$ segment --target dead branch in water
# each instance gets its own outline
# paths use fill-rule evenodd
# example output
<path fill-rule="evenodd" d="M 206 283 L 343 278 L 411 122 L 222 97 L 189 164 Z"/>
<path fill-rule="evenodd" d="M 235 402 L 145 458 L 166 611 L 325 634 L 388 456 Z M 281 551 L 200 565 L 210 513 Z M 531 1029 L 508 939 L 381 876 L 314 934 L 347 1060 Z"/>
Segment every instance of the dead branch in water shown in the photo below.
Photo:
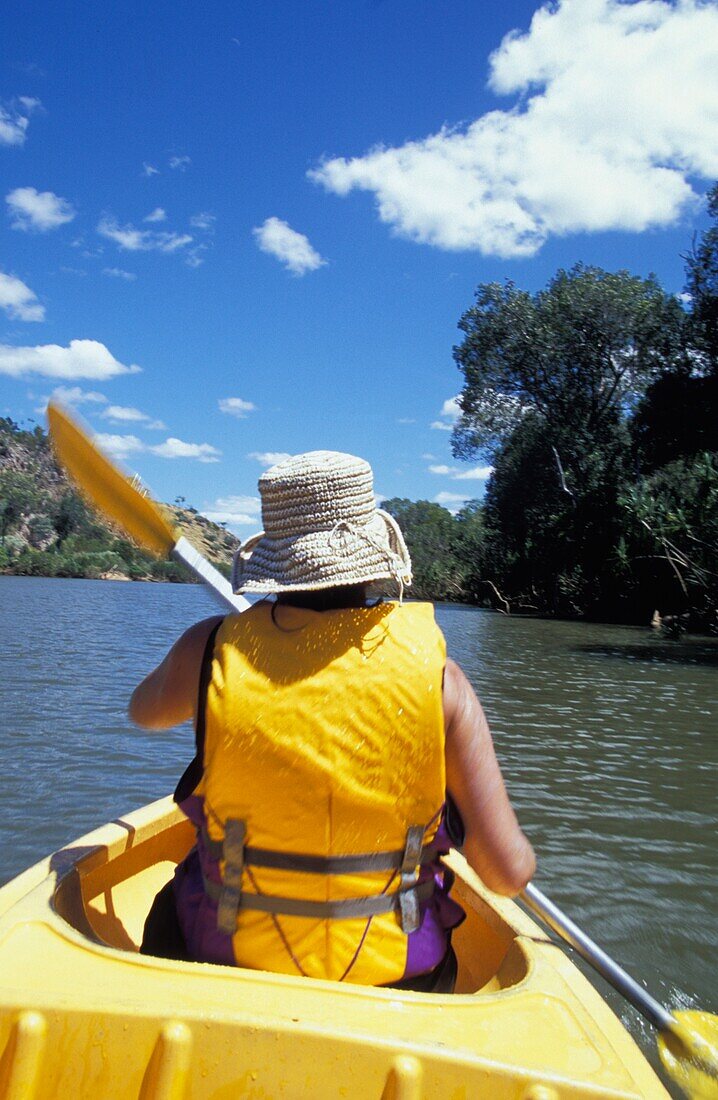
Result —
<path fill-rule="evenodd" d="M 490 587 L 499 601 L 504 605 L 504 610 L 497 608 L 500 612 L 507 615 L 511 615 L 510 604 L 501 593 L 493 582 L 489 580 L 485 580 L 484 583 Z"/>

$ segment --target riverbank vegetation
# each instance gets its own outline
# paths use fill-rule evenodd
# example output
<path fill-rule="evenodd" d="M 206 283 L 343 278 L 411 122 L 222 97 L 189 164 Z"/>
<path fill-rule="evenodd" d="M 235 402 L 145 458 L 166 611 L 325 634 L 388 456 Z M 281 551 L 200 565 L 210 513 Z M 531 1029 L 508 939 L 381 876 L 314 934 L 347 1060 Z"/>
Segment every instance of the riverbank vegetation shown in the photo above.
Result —
<path fill-rule="evenodd" d="M 21 575 L 176 581 L 193 580 L 184 567 L 171 560 L 158 560 L 145 553 L 119 531 L 107 525 L 88 508 L 55 462 L 47 434 L 38 426 L 31 430 L 24 430 L 9 418 L 0 418 L 0 572 Z M 165 506 L 172 522 L 219 568 L 228 574 L 232 554 L 239 542 L 236 538 L 190 508 Z"/>
<path fill-rule="evenodd" d="M 453 353 L 464 380 L 452 443 L 456 457 L 493 461 L 483 506 L 469 505 L 451 521 L 440 518 L 435 506 L 390 500 L 385 506 L 406 524 L 420 591 L 436 597 L 488 602 L 501 609 L 648 623 L 655 613 L 670 624 L 716 629 L 718 622 L 718 183 L 708 195 L 713 224 L 686 256 L 686 294 L 680 299 L 664 290 L 657 281 L 580 265 L 557 273 L 544 290 L 529 295 L 511 283 L 480 285 L 474 305 L 459 320 L 464 339 Z M 448 551 L 442 558 L 437 549 L 442 540 Z"/>

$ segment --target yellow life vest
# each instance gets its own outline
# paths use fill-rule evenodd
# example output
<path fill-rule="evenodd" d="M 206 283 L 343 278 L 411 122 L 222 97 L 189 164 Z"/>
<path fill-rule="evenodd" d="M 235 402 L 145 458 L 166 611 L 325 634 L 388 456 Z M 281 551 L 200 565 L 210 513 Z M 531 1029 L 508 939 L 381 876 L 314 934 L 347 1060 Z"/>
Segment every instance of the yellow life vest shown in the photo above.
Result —
<path fill-rule="evenodd" d="M 444 738 L 442 692 L 445 644 L 429 603 L 383 603 L 370 608 L 315 611 L 264 602 L 224 620 L 217 634 L 206 700 L 203 775 L 195 793 L 203 797 L 207 844 L 220 858 L 221 883 L 205 882 L 205 889 L 218 900 L 219 927 L 231 934 L 236 964 L 275 971 L 368 984 L 392 983 L 404 974 L 409 931 L 417 927 L 418 900 L 433 889 L 433 879 L 416 888 L 419 864 L 428 862 L 445 795 Z"/>

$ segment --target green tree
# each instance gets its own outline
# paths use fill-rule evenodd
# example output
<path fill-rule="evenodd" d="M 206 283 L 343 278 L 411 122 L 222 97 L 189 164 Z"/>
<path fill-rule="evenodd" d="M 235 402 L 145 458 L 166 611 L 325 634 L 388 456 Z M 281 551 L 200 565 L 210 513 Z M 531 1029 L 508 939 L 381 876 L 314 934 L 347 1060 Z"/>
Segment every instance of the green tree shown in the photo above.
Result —
<path fill-rule="evenodd" d="M 670 365 L 685 362 L 684 314 L 677 300 L 664 292 L 653 276 L 644 280 L 624 272 L 612 273 L 579 264 L 570 271 L 559 271 L 546 288 L 533 295 L 517 289 L 513 283 L 481 285 L 476 293 L 476 304 L 463 315 L 458 325 L 465 337 L 453 354 L 465 380 L 459 403 L 462 412 L 453 435 L 454 452 L 461 457 L 473 457 L 480 450 L 493 451 L 502 445 L 530 412 L 542 423 L 548 435 L 569 425 L 593 433 L 630 409 L 655 377 Z"/>
<path fill-rule="evenodd" d="M 569 272 L 559 271 L 546 288 L 532 295 L 509 284 L 480 286 L 474 306 L 460 319 L 465 338 L 454 354 L 465 380 L 459 402 L 462 412 L 454 432 L 453 447 L 458 457 L 492 454 L 496 469 L 487 486 L 481 580 L 499 592 L 504 603 L 572 615 L 610 613 L 606 603 L 615 599 L 615 584 L 608 564 L 621 532 L 619 496 L 632 467 L 627 423 L 631 413 L 654 379 L 667 369 L 686 369 L 686 317 L 677 299 L 665 293 L 656 281 L 579 265 Z"/>
<path fill-rule="evenodd" d="M 624 532 L 616 559 L 623 576 L 624 586 L 631 590 L 634 604 L 645 622 L 653 609 L 673 613 L 691 612 L 697 622 L 714 630 L 718 630 L 718 454 L 705 452 L 690 460 L 679 459 L 626 488 L 620 500 L 625 513 Z"/>
<path fill-rule="evenodd" d="M 704 451 L 718 451 L 718 183 L 708 193 L 708 209 L 714 223 L 698 240 L 686 258 L 686 288 L 691 306 L 686 318 L 687 357 L 655 381 L 641 402 L 631 427 L 638 460 L 643 473 L 649 473 L 680 458 L 694 456 Z"/>
<path fill-rule="evenodd" d="M 694 344 L 704 358 L 706 370 L 714 375 L 718 374 L 718 182 L 707 194 L 708 212 L 714 223 L 697 241 L 686 258 L 687 290 L 691 297 L 691 318 Z"/>
<path fill-rule="evenodd" d="M 6 498 L 0 498 L 0 537 L 1 545 L 4 547 L 6 543 L 6 536 L 9 531 L 19 516 L 19 512 L 15 503 L 12 499 Z"/>
<path fill-rule="evenodd" d="M 57 535 L 57 544 L 60 548 L 70 534 L 87 521 L 87 511 L 85 505 L 76 493 L 71 490 L 62 496 L 56 511 L 53 522 Z"/>
<path fill-rule="evenodd" d="M 413 573 L 412 596 L 429 599 L 459 599 L 463 597 L 466 569 L 455 553 L 456 537 L 456 521 L 449 511 L 437 504 L 426 501 L 413 502 L 402 498 L 393 498 L 383 503 L 382 507 L 397 520 L 405 537 L 412 560 Z"/>
<path fill-rule="evenodd" d="M 54 526 L 49 516 L 42 514 L 31 516 L 28 525 L 28 540 L 31 546 L 36 549 L 40 549 L 50 541 L 54 533 Z"/>
<path fill-rule="evenodd" d="M 4 547 L 7 534 L 14 528 L 19 526 L 33 513 L 42 509 L 46 497 L 37 486 L 34 478 L 28 473 L 12 470 L 0 470 L 0 542 Z"/>
<path fill-rule="evenodd" d="M 680 458 L 689 458 L 705 451 L 718 451 L 718 374 L 708 374 L 684 369 L 679 371 L 673 370 L 660 377 L 651 385 L 631 421 L 631 431 L 638 465 L 643 473 L 649 473 Z"/>

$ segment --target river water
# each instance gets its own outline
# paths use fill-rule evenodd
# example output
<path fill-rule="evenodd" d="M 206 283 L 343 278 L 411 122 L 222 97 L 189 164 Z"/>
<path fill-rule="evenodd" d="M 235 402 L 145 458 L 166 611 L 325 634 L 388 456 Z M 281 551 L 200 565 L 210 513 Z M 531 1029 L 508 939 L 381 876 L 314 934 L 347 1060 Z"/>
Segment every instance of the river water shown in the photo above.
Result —
<path fill-rule="evenodd" d="M 483 702 L 513 802 L 538 855 L 537 883 L 662 1002 L 672 1006 L 718 1009 L 714 977 L 718 930 L 717 760 L 718 752 L 718 643 L 707 639 L 659 640 L 643 629 L 513 618 L 461 606 L 439 605 L 436 612 L 452 657 L 461 664 Z M 130 691 L 188 625 L 218 609 L 200 586 L 0 577 L 0 746 L 4 792 L 0 804 L 0 882 L 92 828 L 169 792 L 194 749 L 190 727 L 158 734 L 132 729 L 125 715 Z M 610 1002 L 648 1052 L 654 1047 L 646 1025 L 615 996 Z"/>

